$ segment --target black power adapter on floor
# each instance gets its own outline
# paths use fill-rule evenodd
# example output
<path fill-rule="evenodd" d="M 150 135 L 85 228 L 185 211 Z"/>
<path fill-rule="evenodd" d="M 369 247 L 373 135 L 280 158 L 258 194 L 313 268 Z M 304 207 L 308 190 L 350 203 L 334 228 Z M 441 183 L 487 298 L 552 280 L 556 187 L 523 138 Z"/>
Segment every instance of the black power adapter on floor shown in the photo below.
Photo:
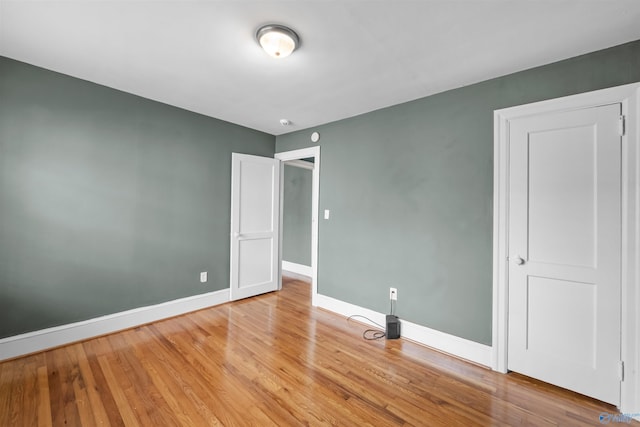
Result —
<path fill-rule="evenodd" d="M 400 321 L 398 317 L 394 315 L 388 314 L 390 315 L 386 315 L 386 339 L 396 339 L 400 338 Z"/>

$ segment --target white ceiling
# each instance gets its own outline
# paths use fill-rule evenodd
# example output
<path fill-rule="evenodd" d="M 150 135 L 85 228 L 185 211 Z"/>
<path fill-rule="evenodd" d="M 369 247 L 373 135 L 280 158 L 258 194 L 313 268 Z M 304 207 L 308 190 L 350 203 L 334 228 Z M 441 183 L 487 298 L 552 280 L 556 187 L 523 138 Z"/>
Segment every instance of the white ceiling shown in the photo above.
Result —
<path fill-rule="evenodd" d="M 469 84 L 630 41 L 640 39 L 640 0 L 474 0 L 380 1 L 346 0 L 249 1 L 239 0 L 198 1 L 0 0 L 0 55 L 25 62 L 276 135 L 322 124 Z M 295 29 L 301 37 L 302 47 L 287 59 L 268 58 L 253 39 L 257 27 L 267 23 L 283 23 Z M 294 123 L 286 128 L 278 123 L 282 117 Z"/>

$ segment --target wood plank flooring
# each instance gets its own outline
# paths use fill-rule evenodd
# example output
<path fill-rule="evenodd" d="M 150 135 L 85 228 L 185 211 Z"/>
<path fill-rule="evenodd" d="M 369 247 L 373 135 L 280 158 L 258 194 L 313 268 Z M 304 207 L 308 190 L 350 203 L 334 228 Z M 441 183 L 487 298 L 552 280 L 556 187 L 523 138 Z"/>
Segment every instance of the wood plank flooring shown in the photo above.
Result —
<path fill-rule="evenodd" d="M 363 325 L 328 312 L 310 307 L 310 287 L 307 283 L 285 278 L 282 291 L 231 303 L 0 364 L 0 426 L 322 426 L 327 425 L 350 426 L 520 426 L 573 426 L 600 425 L 600 413 L 617 414 L 615 407 L 515 374 L 499 374 L 402 339 L 389 341 L 366 341 L 362 339 Z"/>

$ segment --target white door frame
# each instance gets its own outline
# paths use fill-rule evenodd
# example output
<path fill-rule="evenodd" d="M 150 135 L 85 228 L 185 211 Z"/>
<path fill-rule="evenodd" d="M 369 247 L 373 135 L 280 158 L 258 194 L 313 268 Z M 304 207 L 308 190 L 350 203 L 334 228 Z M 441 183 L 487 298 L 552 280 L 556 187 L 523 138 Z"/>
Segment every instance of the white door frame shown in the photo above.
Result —
<path fill-rule="evenodd" d="M 320 165 L 320 147 L 317 146 L 290 151 L 276 153 L 274 157 L 281 161 L 281 166 L 280 174 L 284 177 L 284 162 L 314 157 L 314 166 L 312 172 L 312 219 L 311 242 L 311 258 L 312 306 L 317 306 L 317 297 L 318 293 L 317 286 L 318 264 L 318 219 L 319 197 Z M 283 242 L 283 227 L 282 222 L 284 180 L 280 180 L 280 242 Z M 282 244 L 279 253 L 279 265 L 282 266 Z M 282 281 L 281 277 L 282 267 L 280 271 L 279 283 L 281 288 Z"/>
<path fill-rule="evenodd" d="M 559 112 L 616 103 L 620 103 L 625 120 L 625 133 L 622 139 L 622 250 L 621 271 L 622 275 L 621 304 L 621 355 L 624 362 L 624 379 L 621 384 L 621 403 L 620 408 L 623 413 L 640 413 L 640 373 L 636 372 L 640 365 L 640 172 L 640 110 L 640 82 L 601 90 L 494 111 L 494 208 L 493 239 L 493 307 L 492 345 L 493 349 L 492 369 L 507 373 L 508 343 L 508 272 L 509 174 L 509 120 L 549 112 Z"/>

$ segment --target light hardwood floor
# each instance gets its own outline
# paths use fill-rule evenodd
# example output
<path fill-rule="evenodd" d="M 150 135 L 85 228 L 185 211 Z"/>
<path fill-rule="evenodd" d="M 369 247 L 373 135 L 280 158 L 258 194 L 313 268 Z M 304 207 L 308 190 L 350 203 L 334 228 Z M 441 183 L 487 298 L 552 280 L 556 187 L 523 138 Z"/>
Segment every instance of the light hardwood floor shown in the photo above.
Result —
<path fill-rule="evenodd" d="M 310 288 L 307 283 L 286 278 L 282 291 L 231 303 L 0 364 L 0 426 L 246 426 L 291 426 L 314 425 L 365 426 L 482 426 L 497 425 L 571 426 L 598 425 L 600 413 L 616 413 L 614 407 L 516 374 L 502 375 L 404 340 L 364 341 L 361 335 L 366 326 L 310 306 Z"/>

